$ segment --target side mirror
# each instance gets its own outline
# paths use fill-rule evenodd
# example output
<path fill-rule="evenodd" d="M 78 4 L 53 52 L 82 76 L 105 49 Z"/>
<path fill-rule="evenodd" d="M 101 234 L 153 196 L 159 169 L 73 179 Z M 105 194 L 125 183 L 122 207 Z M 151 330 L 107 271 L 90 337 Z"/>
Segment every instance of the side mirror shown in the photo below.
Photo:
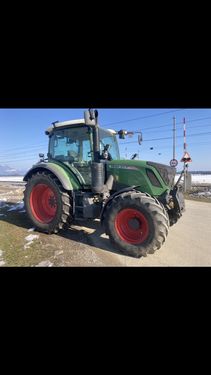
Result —
<path fill-rule="evenodd" d="M 40 162 L 43 162 L 44 160 L 44 154 L 43 153 L 39 153 Z"/>
<path fill-rule="evenodd" d="M 120 130 L 119 132 L 118 130 L 119 139 L 125 139 L 126 133 L 128 133 L 124 130 Z"/>

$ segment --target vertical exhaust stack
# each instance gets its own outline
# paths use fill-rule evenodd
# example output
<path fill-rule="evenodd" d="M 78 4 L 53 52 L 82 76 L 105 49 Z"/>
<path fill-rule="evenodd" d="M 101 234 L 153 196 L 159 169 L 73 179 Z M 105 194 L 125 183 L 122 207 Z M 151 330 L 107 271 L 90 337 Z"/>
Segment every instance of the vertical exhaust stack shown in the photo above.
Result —
<path fill-rule="evenodd" d="M 89 110 L 84 112 L 84 114 L 85 124 L 92 127 L 93 131 L 93 144 L 94 160 L 92 163 L 91 169 L 92 177 L 92 189 L 93 193 L 95 193 L 99 194 L 104 192 L 106 186 L 104 185 L 105 179 L 105 175 L 104 164 L 100 162 L 100 148 L 99 129 L 98 116 L 98 112 L 97 110 L 89 109 Z"/>

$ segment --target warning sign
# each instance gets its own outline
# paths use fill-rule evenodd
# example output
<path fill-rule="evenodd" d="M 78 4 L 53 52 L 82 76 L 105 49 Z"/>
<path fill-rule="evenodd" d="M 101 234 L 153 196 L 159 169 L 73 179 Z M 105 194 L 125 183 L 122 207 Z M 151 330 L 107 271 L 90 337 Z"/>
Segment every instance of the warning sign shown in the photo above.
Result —
<path fill-rule="evenodd" d="M 181 162 L 188 163 L 188 162 L 192 162 L 192 160 L 188 152 L 185 152 L 183 158 L 182 157 Z"/>

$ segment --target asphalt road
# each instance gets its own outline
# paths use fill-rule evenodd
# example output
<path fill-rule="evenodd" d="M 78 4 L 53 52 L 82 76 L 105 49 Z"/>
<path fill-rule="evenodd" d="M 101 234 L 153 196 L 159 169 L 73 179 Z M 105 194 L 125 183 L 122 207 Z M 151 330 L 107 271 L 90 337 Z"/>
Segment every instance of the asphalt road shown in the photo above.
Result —
<path fill-rule="evenodd" d="M 110 264 L 125 266 L 134 266 L 138 267 L 145 266 L 211 266 L 211 203 L 198 202 L 186 200 L 186 211 L 176 225 L 170 228 L 169 234 L 165 243 L 162 248 L 153 254 L 149 255 L 145 258 L 136 259 L 118 254 L 110 253 Z M 105 235 L 97 236 L 97 234 L 91 238 L 93 242 L 97 247 L 95 251 L 100 251 L 97 249 L 101 248 L 101 253 L 106 251 L 107 255 L 109 250 L 111 251 L 108 240 Z"/>

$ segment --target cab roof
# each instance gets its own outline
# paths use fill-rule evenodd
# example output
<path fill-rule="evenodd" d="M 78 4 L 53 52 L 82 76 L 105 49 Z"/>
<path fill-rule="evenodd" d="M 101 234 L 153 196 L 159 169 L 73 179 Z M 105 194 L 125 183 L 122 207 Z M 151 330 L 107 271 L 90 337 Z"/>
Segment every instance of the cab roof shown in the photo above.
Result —
<path fill-rule="evenodd" d="M 78 119 L 74 120 L 70 120 L 62 122 L 58 122 L 48 128 L 47 128 L 45 133 L 48 135 L 52 133 L 52 131 L 56 128 L 60 128 L 69 126 L 74 125 L 80 125 L 85 124 L 85 120 L 83 119 Z"/>
<path fill-rule="evenodd" d="M 62 122 L 58 122 L 46 129 L 45 134 L 49 135 L 54 131 L 52 130 L 57 129 L 70 126 L 73 125 L 85 125 L 85 120 L 83 119 L 77 119 L 75 120 L 70 120 Z M 111 129 L 101 129 L 108 132 L 114 135 L 115 133 L 116 135 L 116 131 Z"/>

